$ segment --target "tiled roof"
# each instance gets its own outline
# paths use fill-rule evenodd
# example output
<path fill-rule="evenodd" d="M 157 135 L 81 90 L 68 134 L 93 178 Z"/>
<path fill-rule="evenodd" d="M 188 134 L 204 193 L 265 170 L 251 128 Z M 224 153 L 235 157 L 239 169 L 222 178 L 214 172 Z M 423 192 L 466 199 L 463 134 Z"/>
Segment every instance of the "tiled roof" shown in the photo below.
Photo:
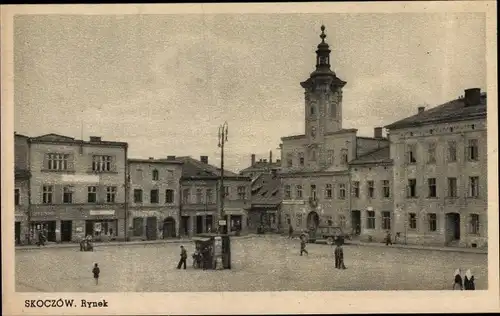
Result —
<path fill-rule="evenodd" d="M 275 175 L 268 173 L 264 173 L 252 181 L 252 204 L 267 205 L 276 205 L 280 204 L 282 200 L 281 191 L 281 182 L 279 177 Z"/>
<path fill-rule="evenodd" d="M 251 166 L 244 169 L 240 171 L 240 173 L 243 172 L 258 171 L 265 170 L 277 169 L 281 168 L 281 162 L 279 163 L 275 162 L 271 163 L 262 161 L 257 161 Z"/>
<path fill-rule="evenodd" d="M 418 126 L 430 124 L 459 121 L 480 118 L 486 118 L 487 109 L 486 104 L 486 95 L 484 92 L 481 96 L 481 101 L 479 105 L 470 106 L 466 106 L 464 99 L 456 99 L 422 112 L 417 114 L 395 122 L 384 127 L 390 129 L 395 129 Z"/>
<path fill-rule="evenodd" d="M 391 158 L 390 157 L 390 147 L 383 147 L 385 148 L 377 149 L 375 150 L 361 156 L 360 156 L 356 159 L 350 162 L 350 165 L 368 164 L 377 163 L 388 163 L 392 162 Z"/>
<path fill-rule="evenodd" d="M 183 162 L 183 166 L 182 177 L 220 177 L 221 174 L 220 169 L 212 165 L 203 163 L 200 161 L 188 156 L 189 157 L 177 157 L 176 160 Z M 227 170 L 226 170 L 224 170 L 224 178 L 245 178 L 235 173 Z"/>
<path fill-rule="evenodd" d="M 173 159 L 152 159 L 134 158 L 129 158 L 128 161 L 130 163 L 149 163 L 168 164 L 183 164 L 183 162 L 179 160 Z"/>
<path fill-rule="evenodd" d="M 325 135 L 333 135 L 347 133 L 354 133 L 358 131 L 357 129 L 352 128 L 350 129 L 341 129 L 337 131 L 333 132 L 326 133 Z M 305 137 L 304 133 L 300 135 L 294 135 L 282 137 L 281 139 L 284 140 L 300 139 Z"/>

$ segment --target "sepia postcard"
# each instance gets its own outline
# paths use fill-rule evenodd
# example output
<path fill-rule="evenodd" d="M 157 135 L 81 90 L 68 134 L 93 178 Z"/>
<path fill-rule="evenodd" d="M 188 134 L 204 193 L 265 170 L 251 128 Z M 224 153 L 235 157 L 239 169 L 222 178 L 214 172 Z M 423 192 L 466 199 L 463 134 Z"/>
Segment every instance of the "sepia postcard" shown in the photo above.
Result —
<path fill-rule="evenodd" d="M 410 2 L 149 4 L 2 6 L 2 109 L 2 235 L 3 315 L 278 314 L 313 314 L 463 312 L 499 312 L 499 282 L 497 72 L 496 1 L 420 1 Z"/>

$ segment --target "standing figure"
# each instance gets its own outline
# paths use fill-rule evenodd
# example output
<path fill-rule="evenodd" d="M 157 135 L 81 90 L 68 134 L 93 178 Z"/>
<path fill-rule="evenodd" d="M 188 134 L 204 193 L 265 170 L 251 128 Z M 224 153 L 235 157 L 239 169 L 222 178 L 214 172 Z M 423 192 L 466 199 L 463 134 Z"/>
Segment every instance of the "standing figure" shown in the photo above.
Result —
<path fill-rule="evenodd" d="M 293 237 L 293 228 L 291 224 L 289 227 L 289 233 L 288 231 L 289 235 L 289 239 L 292 239 Z"/>
<path fill-rule="evenodd" d="M 302 235 L 300 238 L 300 257 L 301 255 L 302 257 L 303 253 L 307 253 L 305 254 L 308 255 L 308 251 L 306 249 L 306 240 L 305 236 Z"/>
<path fill-rule="evenodd" d="M 98 281 L 100 272 L 100 268 L 98 267 L 98 263 L 96 263 L 95 262 L 94 267 L 92 271 L 96 286 L 97 284 L 98 286 Z"/>
<path fill-rule="evenodd" d="M 453 291 L 454 290 L 463 290 L 463 281 L 461 276 L 461 272 L 460 269 L 456 269 L 454 275 Z"/>
<path fill-rule="evenodd" d="M 177 269 L 181 269 L 182 264 L 183 265 L 185 270 L 186 268 L 187 252 L 184 247 L 184 246 L 181 245 L 180 247 L 181 249 L 180 259 L 178 265 L 177 264 Z"/>
<path fill-rule="evenodd" d="M 464 290 L 475 290 L 474 276 L 473 275 L 470 269 L 469 268 L 466 272 L 464 279 Z"/>
<path fill-rule="evenodd" d="M 388 244 L 392 245 L 391 234 L 389 230 L 388 230 L 386 234 L 386 245 L 390 245 Z"/>
<path fill-rule="evenodd" d="M 335 254 L 335 268 L 340 269 L 346 269 L 344 262 L 343 248 L 342 248 L 340 244 L 337 244 L 334 254 Z"/>

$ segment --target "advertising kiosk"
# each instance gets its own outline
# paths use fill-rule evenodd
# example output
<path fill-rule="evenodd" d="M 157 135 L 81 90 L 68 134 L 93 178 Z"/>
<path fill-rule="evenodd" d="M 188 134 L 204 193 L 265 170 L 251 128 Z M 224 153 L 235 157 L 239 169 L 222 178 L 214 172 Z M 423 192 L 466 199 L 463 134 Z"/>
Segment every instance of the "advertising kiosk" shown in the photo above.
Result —
<path fill-rule="evenodd" d="M 231 269 L 231 248 L 229 235 L 225 234 L 208 234 L 201 234 L 193 238 L 194 243 L 195 241 L 196 253 L 200 255 L 193 256 L 193 260 L 195 260 L 195 267 L 206 269 Z"/>

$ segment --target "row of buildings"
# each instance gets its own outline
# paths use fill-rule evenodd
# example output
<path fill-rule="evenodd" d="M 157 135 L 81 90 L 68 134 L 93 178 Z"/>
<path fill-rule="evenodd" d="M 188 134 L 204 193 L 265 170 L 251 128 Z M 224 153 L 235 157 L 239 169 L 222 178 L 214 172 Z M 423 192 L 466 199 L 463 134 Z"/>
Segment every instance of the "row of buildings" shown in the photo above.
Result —
<path fill-rule="evenodd" d="M 219 191 L 220 169 L 209 164 L 207 156 L 201 156 L 199 160 L 188 157 L 169 156 L 161 159 L 133 159 L 128 157 L 128 144 L 123 142 L 106 141 L 96 136 L 86 141 L 55 134 L 32 137 L 15 134 L 15 239 L 18 244 L 30 242 L 39 230 L 45 230 L 49 242 L 66 242 L 79 240 L 85 236 L 90 235 L 97 239 L 112 239 L 123 240 L 168 238 L 214 231 L 219 217 Z M 225 170 L 225 217 L 229 231 L 247 231 L 247 211 L 250 207 L 250 178 Z"/>

